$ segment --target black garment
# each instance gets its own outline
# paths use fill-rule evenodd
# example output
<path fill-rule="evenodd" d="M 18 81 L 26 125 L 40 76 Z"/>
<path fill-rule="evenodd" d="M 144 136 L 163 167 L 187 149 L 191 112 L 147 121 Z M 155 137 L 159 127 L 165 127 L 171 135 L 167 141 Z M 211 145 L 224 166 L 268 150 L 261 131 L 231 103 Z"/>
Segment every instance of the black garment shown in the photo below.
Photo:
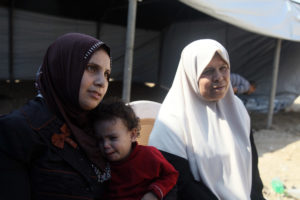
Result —
<path fill-rule="evenodd" d="M 179 171 L 179 176 L 177 184 L 177 188 L 178 200 L 197 200 L 201 199 L 206 200 L 216 200 L 218 199 L 207 187 L 203 182 L 199 182 L 195 180 L 190 170 L 189 164 L 188 160 L 178 156 L 162 151 L 161 152 L 164 156 L 175 168 L 175 169 Z M 262 193 L 263 185 L 259 174 L 258 167 L 258 158 L 257 151 L 255 146 L 252 131 L 250 137 L 252 152 L 252 183 L 251 196 L 251 200 L 265 200 Z"/>
<path fill-rule="evenodd" d="M 263 188 L 263 184 L 261 179 L 260 176 L 258 168 L 258 157 L 257 150 L 255 145 L 253 136 L 253 132 L 250 133 L 250 138 L 252 153 L 252 182 L 251 195 L 251 199 L 254 200 L 265 200 L 262 193 Z"/>
<path fill-rule="evenodd" d="M 51 144 L 51 136 L 55 133 L 60 133 L 60 127 L 65 123 L 49 112 L 44 100 L 40 98 L 36 98 L 20 109 L 9 114 L 0 117 L 0 200 L 85 200 L 91 200 L 96 199 L 100 200 L 106 185 L 97 182 L 95 174 L 89 161 L 81 149 L 73 147 L 65 142 L 63 150 Z"/>
<path fill-rule="evenodd" d="M 178 200 L 201 200 L 199 199 L 208 200 L 217 200 L 217 199 L 213 193 L 208 189 L 204 183 L 196 181 L 191 173 L 188 160 L 185 159 L 181 157 L 162 151 L 161 152 L 164 156 L 175 168 L 175 169 L 179 171 L 179 176 L 176 187 L 177 189 Z"/>

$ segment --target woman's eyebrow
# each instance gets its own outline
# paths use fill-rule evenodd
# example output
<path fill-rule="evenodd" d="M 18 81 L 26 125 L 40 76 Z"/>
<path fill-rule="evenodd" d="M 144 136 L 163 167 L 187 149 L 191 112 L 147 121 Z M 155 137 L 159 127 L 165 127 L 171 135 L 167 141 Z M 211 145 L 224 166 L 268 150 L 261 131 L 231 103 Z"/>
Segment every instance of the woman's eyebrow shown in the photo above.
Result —
<path fill-rule="evenodd" d="M 89 63 L 86 64 L 89 65 L 93 65 L 98 67 L 99 68 L 107 68 L 103 66 L 93 62 L 89 62 Z M 108 67 L 110 71 L 111 69 L 110 65 L 109 67 Z"/>
<path fill-rule="evenodd" d="M 203 71 L 213 69 L 215 68 L 211 66 L 207 66 Z"/>
<path fill-rule="evenodd" d="M 88 62 L 88 65 L 92 65 L 99 66 L 99 67 L 101 66 L 93 62 Z"/>

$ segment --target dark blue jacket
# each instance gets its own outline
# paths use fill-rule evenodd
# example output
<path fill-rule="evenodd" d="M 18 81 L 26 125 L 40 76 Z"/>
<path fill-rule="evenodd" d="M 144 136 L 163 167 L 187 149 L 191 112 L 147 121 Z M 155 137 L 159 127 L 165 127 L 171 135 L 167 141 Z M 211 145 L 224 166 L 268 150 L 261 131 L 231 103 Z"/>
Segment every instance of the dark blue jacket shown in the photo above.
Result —
<path fill-rule="evenodd" d="M 104 184 L 98 183 L 90 162 L 80 148 L 74 148 L 65 142 L 64 149 L 58 148 L 51 143 L 51 137 L 53 133 L 60 133 L 60 127 L 65 123 L 50 113 L 43 99 L 37 98 L 31 101 L 22 108 L 11 113 L 0 117 L 0 200 L 85 200 L 100 199 L 105 188 Z"/>

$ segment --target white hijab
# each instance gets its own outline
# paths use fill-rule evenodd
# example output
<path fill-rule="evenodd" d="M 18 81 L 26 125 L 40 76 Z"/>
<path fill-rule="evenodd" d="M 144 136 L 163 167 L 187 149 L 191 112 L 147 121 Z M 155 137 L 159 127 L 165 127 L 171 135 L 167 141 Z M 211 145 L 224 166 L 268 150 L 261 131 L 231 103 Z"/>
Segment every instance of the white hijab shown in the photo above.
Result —
<path fill-rule="evenodd" d="M 198 83 L 201 74 L 216 52 L 229 64 L 229 59 L 227 51 L 222 45 L 215 41 L 210 39 L 196 40 L 183 49 L 174 81 L 162 105 L 149 139 L 149 144 L 169 153 L 179 156 L 188 160 L 195 180 L 202 180 L 219 199 L 238 200 L 250 200 L 250 196 L 252 179 L 252 163 L 250 138 L 250 121 L 248 113 L 243 104 L 234 94 L 231 85 L 230 86 L 224 98 L 218 101 L 206 101 L 200 95 Z"/>

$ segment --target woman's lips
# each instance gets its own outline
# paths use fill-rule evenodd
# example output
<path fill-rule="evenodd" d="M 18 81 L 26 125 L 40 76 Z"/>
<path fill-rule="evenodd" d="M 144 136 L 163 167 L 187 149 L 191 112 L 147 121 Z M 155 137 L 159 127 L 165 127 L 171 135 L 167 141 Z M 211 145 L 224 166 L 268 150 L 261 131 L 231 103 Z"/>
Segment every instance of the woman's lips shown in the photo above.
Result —
<path fill-rule="evenodd" d="M 89 92 L 93 98 L 98 100 L 101 99 L 101 95 L 102 97 L 101 93 L 94 91 L 89 91 Z"/>
<path fill-rule="evenodd" d="M 217 89 L 216 90 L 225 88 L 225 86 L 213 86 L 213 89 Z"/>

